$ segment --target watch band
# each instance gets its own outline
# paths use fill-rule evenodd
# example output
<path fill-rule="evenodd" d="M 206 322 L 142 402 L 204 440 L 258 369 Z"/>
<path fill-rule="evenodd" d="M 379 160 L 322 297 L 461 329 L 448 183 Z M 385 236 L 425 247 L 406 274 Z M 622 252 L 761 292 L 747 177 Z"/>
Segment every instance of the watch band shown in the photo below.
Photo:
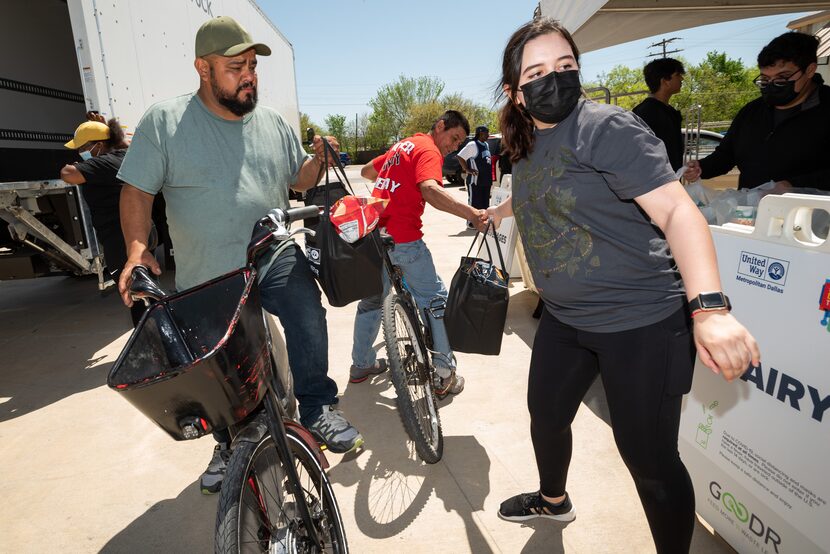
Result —
<path fill-rule="evenodd" d="M 728 297 L 722 292 L 718 291 L 716 292 L 703 292 L 689 301 L 689 307 L 692 317 L 697 313 L 701 312 L 718 311 L 722 310 L 731 311 L 731 304 Z"/>

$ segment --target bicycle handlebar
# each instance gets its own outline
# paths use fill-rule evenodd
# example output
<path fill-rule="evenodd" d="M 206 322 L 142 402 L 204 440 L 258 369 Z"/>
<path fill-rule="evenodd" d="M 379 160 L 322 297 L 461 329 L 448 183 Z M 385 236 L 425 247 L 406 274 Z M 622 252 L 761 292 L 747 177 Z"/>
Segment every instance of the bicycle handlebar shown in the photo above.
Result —
<path fill-rule="evenodd" d="M 286 223 L 320 216 L 320 207 L 313 205 L 303 207 L 293 208 L 283 211 L 286 219 Z"/>

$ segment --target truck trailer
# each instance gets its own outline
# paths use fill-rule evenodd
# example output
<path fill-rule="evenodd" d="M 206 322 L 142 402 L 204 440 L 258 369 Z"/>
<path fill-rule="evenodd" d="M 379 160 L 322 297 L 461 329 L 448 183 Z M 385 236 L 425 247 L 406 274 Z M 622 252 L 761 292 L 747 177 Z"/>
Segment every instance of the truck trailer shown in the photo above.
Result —
<path fill-rule="evenodd" d="M 4 0 L 0 6 L 0 206 L 0 280 L 73 274 L 80 275 L 98 274 L 99 288 L 105 288 L 104 261 L 83 196 L 83 186 L 70 185 L 58 179 L 62 165 L 78 161 L 77 152 L 64 147 L 89 110 L 98 112 L 106 119 L 117 117 L 129 140 L 145 110 L 155 102 L 197 90 L 199 81 L 193 65 L 195 33 L 207 19 L 226 14 L 240 22 L 258 42 L 269 44 L 273 55 L 259 59 L 259 104 L 277 109 L 300 137 L 293 47 L 252 0 Z"/>

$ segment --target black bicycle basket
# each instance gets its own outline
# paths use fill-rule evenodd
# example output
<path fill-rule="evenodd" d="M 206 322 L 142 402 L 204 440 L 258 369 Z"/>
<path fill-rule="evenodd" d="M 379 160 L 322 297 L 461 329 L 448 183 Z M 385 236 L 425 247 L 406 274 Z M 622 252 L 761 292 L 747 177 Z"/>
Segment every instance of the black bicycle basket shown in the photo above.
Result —
<path fill-rule="evenodd" d="M 195 421 L 204 433 L 240 422 L 258 406 L 263 397 L 272 370 L 258 288 L 253 286 L 256 274 L 247 269 L 241 269 L 166 298 L 148 309 L 109 373 L 107 385 L 120 393 L 140 411 L 178 441 L 196 437 L 184 430 Z"/>

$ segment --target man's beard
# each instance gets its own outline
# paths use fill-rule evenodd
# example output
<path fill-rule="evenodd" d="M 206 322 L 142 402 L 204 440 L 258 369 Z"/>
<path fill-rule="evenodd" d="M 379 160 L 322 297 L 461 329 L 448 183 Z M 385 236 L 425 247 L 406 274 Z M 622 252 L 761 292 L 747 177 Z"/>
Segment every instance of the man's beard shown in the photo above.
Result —
<path fill-rule="evenodd" d="M 241 117 L 250 112 L 255 108 L 258 99 L 256 86 L 251 83 L 247 85 L 242 85 L 237 88 L 234 94 L 228 94 L 222 89 L 216 81 L 212 69 L 211 72 L 211 86 L 213 94 L 217 101 L 235 115 Z M 249 87 L 253 93 L 244 101 L 238 99 L 239 93 Z"/>

